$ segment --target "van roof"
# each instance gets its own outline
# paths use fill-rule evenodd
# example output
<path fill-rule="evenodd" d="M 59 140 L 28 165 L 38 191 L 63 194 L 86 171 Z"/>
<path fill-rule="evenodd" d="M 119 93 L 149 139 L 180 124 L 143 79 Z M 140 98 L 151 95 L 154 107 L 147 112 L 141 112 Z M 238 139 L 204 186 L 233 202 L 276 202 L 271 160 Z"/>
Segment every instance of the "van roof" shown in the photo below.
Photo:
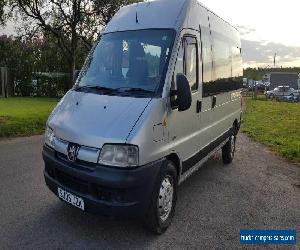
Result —
<path fill-rule="evenodd" d="M 132 4 L 121 8 L 107 25 L 103 33 L 108 33 L 120 31 L 150 29 L 173 29 L 180 32 L 182 28 L 191 28 L 197 30 L 199 29 L 199 25 L 203 21 L 203 25 L 207 25 L 205 21 L 204 21 L 206 17 L 202 16 L 207 10 L 207 15 L 217 17 L 213 19 L 211 28 L 224 35 L 227 36 L 229 33 L 236 36 L 237 40 L 239 40 L 239 33 L 237 29 L 208 9 L 198 0 L 158 0 L 154 1 L 150 1 Z M 199 12 L 199 16 L 190 16 L 193 15 L 197 15 Z"/>
<path fill-rule="evenodd" d="M 182 21 L 181 15 L 183 11 L 184 7 L 188 6 L 191 0 L 161 0 L 155 1 L 142 2 L 126 6 L 120 9 L 112 19 L 106 27 L 104 33 L 108 33 L 112 32 L 130 30 L 149 29 L 153 28 L 158 29 L 178 29 L 183 20 Z"/>

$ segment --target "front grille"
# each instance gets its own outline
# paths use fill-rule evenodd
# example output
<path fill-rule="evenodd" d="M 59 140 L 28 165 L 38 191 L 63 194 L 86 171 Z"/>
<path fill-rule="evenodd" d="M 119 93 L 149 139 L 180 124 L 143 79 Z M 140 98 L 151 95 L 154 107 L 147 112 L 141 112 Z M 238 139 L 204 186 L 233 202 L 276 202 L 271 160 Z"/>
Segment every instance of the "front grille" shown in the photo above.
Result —
<path fill-rule="evenodd" d="M 70 162 L 65 154 L 59 153 L 61 152 L 56 152 L 56 154 L 57 158 L 69 164 L 71 164 L 72 167 L 78 168 L 82 170 L 87 170 L 85 169 L 91 170 L 95 169 L 95 168 L 97 164 L 80 160 L 78 159 L 74 162 Z"/>
<path fill-rule="evenodd" d="M 88 193 L 88 189 L 89 187 L 88 182 L 76 177 L 70 175 L 64 172 L 57 169 L 56 168 L 55 175 L 55 176 L 58 182 L 62 184 L 64 186 L 81 193 L 86 194 Z"/>

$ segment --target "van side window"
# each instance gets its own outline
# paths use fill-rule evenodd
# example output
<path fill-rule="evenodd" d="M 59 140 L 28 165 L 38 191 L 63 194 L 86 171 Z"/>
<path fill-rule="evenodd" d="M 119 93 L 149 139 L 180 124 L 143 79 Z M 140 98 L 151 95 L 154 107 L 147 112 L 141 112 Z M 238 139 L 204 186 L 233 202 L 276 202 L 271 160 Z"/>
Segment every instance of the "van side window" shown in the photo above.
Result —
<path fill-rule="evenodd" d="M 203 61 L 203 97 L 211 96 L 236 90 L 240 89 L 242 86 L 242 76 L 241 69 L 239 65 L 241 65 L 241 57 L 240 48 L 234 45 L 232 41 L 227 37 L 222 34 L 212 31 L 212 38 L 213 41 L 212 46 L 212 55 L 213 62 L 211 70 L 212 73 L 209 81 L 209 76 L 206 76 L 205 68 L 207 65 L 204 58 Z M 203 57 L 205 57 L 205 53 L 203 51 Z M 202 41 L 203 48 L 204 46 Z"/>
<path fill-rule="evenodd" d="M 184 74 L 184 57 L 183 48 L 182 43 L 179 49 L 176 63 L 174 74 L 175 82 L 176 80 L 176 75 L 179 74 Z M 175 87 L 174 89 L 176 89 Z"/>
<path fill-rule="evenodd" d="M 212 81 L 212 55 L 210 39 L 209 30 L 203 27 L 201 30 L 202 51 L 203 69 L 203 83 L 208 83 Z"/>
<path fill-rule="evenodd" d="M 186 76 L 189 81 L 190 85 L 192 91 L 197 91 L 198 89 L 198 52 L 197 41 L 195 38 L 191 37 L 186 37 L 184 38 L 185 48 L 185 64 L 184 62 L 185 74 Z"/>
<path fill-rule="evenodd" d="M 241 66 L 242 64 L 241 49 L 238 47 L 233 45 L 231 46 L 232 54 L 232 75 L 233 77 L 240 76 L 242 75 L 242 71 L 243 71 Z"/>
<path fill-rule="evenodd" d="M 184 74 L 184 53 L 182 44 L 182 42 L 178 51 L 177 59 L 175 68 L 172 81 L 171 90 L 177 90 L 177 86 L 176 79 L 177 74 Z M 171 98 L 171 102 L 175 102 L 176 98 L 177 97 L 173 96 Z"/>
<path fill-rule="evenodd" d="M 186 36 L 188 37 L 184 37 L 179 48 L 175 67 L 171 86 L 171 90 L 177 90 L 176 76 L 179 74 L 185 74 L 190 83 L 191 91 L 197 91 L 198 89 L 198 51 L 197 42 L 196 38 Z M 171 98 L 171 102 L 175 102 L 176 99 L 173 95 Z M 176 106 L 172 107 L 176 108 Z"/>
<path fill-rule="evenodd" d="M 227 79 L 233 76 L 231 71 L 232 69 L 231 54 L 231 46 L 229 46 L 229 44 L 222 40 L 215 38 L 214 41 L 214 56 L 215 70 L 214 75 L 215 79 Z"/>

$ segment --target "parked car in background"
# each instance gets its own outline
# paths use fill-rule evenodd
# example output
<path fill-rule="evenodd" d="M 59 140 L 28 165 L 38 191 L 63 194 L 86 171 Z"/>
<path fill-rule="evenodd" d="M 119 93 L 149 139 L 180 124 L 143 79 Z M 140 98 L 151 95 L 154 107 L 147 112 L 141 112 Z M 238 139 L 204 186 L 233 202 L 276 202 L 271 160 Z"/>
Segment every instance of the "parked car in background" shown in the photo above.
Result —
<path fill-rule="evenodd" d="M 300 102 L 300 98 L 299 94 L 297 95 L 282 96 L 277 98 L 278 101 L 291 102 Z"/>
<path fill-rule="evenodd" d="M 266 90 L 266 86 L 263 82 L 259 81 L 258 81 L 256 85 L 257 90 L 260 90 L 265 91 Z"/>
<path fill-rule="evenodd" d="M 280 97 L 285 96 L 292 96 L 296 93 L 294 89 L 289 87 L 290 86 L 280 86 L 274 89 L 275 90 L 266 91 L 266 97 L 271 99 Z"/>
<path fill-rule="evenodd" d="M 254 81 L 253 83 L 248 85 L 248 90 L 250 90 L 250 91 L 255 89 L 259 91 L 263 91 L 268 90 L 269 86 L 269 83 L 268 85 L 265 83 L 261 81 Z"/>

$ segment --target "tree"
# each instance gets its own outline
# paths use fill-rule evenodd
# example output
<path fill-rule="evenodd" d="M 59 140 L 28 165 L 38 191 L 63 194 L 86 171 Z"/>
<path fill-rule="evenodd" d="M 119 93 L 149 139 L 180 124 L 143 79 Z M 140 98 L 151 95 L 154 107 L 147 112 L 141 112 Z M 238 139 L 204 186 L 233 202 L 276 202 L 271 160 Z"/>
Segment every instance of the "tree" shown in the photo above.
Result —
<path fill-rule="evenodd" d="M 102 18 L 103 25 L 106 25 L 111 19 L 118 9 L 122 6 L 125 6 L 134 3 L 142 2 L 144 0 L 99 0 L 94 0 L 95 8 L 96 9 L 98 10 Z"/>
<path fill-rule="evenodd" d="M 63 0 L 11 0 L 13 8 L 17 8 L 24 21 L 32 21 L 30 25 L 30 32 L 43 32 L 52 34 L 56 41 L 58 46 L 62 52 L 68 63 L 71 76 L 74 74 L 76 67 L 76 60 L 78 55 L 81 41 L 87 48 L 89 48 L 98 35 L 100 31 L 109 21 L 117 10 L 122 6 L 137 1 L 131 0 Z M 74 84 L 71 80 L 66 87 L 70 88 Z"/>
<path fill-rule="evenodd" d="M 5 13 L 5 9 L 7 2 L 7 0 L 0 0 L 0 25 L 4 25 L 5 24 L 6 16 L 7 18 L 7 13 Z"/>
<path fill-rule="evenodd" d="M 68 69 L 66 60 L 60 50 L 58 50 L 55 42 L 51 34 L 44 34 L 43 38 L 39 37 L 28 38 L 26 37 L 0 36 L 0 67 L 8 67 L 9 77 L 12 84 L 12 80 L 16 87 L 16 93 L 25 96 L 31 95 L 46 96 L 61 96 L 65 91 L 64 85 L 69 79 L 68 75 L 58 73 L 61 72 L 67 72 Z"/>

